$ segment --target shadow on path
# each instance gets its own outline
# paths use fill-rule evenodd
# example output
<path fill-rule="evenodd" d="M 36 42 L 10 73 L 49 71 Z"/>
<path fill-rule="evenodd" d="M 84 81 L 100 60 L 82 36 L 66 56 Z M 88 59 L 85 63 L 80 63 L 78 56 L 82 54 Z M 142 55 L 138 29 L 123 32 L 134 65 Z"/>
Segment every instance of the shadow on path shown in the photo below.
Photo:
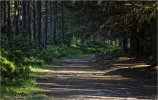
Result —
<path fill-rule="evenodd" d="M 130 74 L 134 69 L 128 70 L 121 66 L 122 67 L 112 65 L 111 67 L 106 68 L 106 66 L 98 67 L 94 63 L 90 62 L 93 58 L 94 60 L 94 55 L 87 55 L 76 59 L 71 59 L 63 60 L 59 62 L 53 67 L 49 69 L 49 72 L 45 73 L 39 73 L 37 81 L 42 93 L 44 93 L 50 96 L 58 97 L 57 98 L 57 100 L 110 100 L 128 100 L 126 99 L 132 100 L 143 99 L 152 100 L 156 99 L 157 86 L 155 84 L 151 84 L 150 79 L 149 80 L 139 79 L 133 77 Z M 123 63 L 118 63 L 121 64 L 125 64 Z M 125 76 L 128 75 L 128 74 L 129 73 L 129 76 Z M 137 72 L 140 73 L 140 71 Z M 148 73 L 143 73 L 146 74 Z M 157 76 L 152 76 L 155 77 Z"/>

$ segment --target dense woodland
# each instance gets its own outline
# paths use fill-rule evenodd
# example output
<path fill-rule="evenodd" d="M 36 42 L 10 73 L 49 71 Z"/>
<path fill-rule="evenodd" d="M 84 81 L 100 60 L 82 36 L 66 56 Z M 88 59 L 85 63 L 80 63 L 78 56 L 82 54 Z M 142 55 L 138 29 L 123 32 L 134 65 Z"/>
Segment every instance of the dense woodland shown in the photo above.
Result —
<path fill-rule="evenodd" d="M 158 9 L 156 1 L 123 1 L 119 2 L 109 1 L 77 1 L 53 1 L 49 0 L 43 1 L 34 1 L 13 0 L 9 1 L 0 1 L 0 14 L 1 22 L 0 26 L 1 34 L 0 33 L 1 41 L 1 54 L 0 58 L 1 70 L 1 83 L 6 85 L 6 84 L 19 82 L 20 85 L 25 83 L 20 83 L 31 77 L 30 74 L 30 66 L 42 66 L 46 64 L 50 64 L 57 59 L 64 57 L 70 57 L 73 55 L 79 55 L 89 53 L 103 52 L 107 52 L 115 50 L 122 50 L 125 54 L 134 56 L 135 57 L 148 59 L 150 61 L 151 67 L 157 66 L 157 15 Z M 6 88 L 2 89 L 5 91 Z M 24 77 L 25 75 L 26 79 Z"/>

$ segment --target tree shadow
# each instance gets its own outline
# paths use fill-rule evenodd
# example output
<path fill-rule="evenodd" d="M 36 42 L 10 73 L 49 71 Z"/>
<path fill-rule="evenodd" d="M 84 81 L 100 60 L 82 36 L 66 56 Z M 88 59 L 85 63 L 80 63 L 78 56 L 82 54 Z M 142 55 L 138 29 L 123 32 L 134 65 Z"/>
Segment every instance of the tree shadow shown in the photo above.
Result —
<path fill-rule="evenodd" d="M 76 77 L 72 75 L 72 77 L 68 76 L 71 74 L 67 74 L 59 78 L 60 77 L 44 77 L 37 80 L 39 84 L 36 84 L 45 91 L 40 92 L 49 95 L 47 96 L 52 96 L 52 95 L 56 97 L 61 98 L 61 97 L 66 98 L 72 96 L 83 95 L 90 96 L 88 97 L 96 96 L 101 97 L 99 96 L 108 97 L 126 97 L 124 98 L 131 97 L 143 99 L 153 99 L 155 98 L 157 94 L 156 93 L 157 90 L 155 85 L 150 85 L 152 84 L 145 83 L 140 80 L 136 80 L 131 78 L 129 79 L 103 79 L 99 79 L 98 76 L 105 76 L 104 74 L 102 75 L 97 75 L 97 74 L 93 77 L 88 78 Z M 113 76 L 112 74 L 111 76 Z"/>
<path fill-rule="evenodd" d="M 73 60 L 69 60 L 61 62 L 62 66 L 60 64 L 55 67 L 51 68 L 52 72 L 48 73 L 40 73 L 42 76 L 37 76 L 37 84 L 41 89 L 41 93 L 43 93 L 49 96 L 54 96 L 58 98 L 65 98 L 63 99 L 78 97 L 83 97 L 81 96 L 92 98 L 92 99 L 96 98 L 96 99 L 108 97 L 110 98 L 115 97 L 116 99 L 123 98 L 128 98 L 130 97 L 140 99 L 156 99 L 157 95 L 157 89 L 156 78 L 157 72 L 153 69 L 148 68 L 150 67 L 139 67 L 135 68 L 136 63 L 133 59 L 122 61 L 116 61 L 107 67 L 107 66 L 98 67 L 98 65 L 94 63 L 90 62 L 86 59 L 82 58 L 82 59 Z M 120 64 L 120 66 L 116 65 L 112 65 L 115 64 Z M 138 62 L 142 63 L 144 62 L 140 61 Z M 113 69 L 115 70 L 110 70 Z"/>
<path fill-rule="evenodd" d="M 140 80 L 140 79 L 144 81 L 145 82 L 146 82 L 155 86 L 157 85 L 157 70 L 147 67 L 143 67 L 139 68 L 125 68 L 119 69 L 109 72 L 104 75 L 108 75 L 106 74 L 111 75 L 120 75 L 124 77 L 136 79 L 134 80 Z"/>
<path fill-rule="evenodd" d="M 64 77 L 60 79 L 56 78 L 48 77 L 47 79 L 39 80 L 38 79 L 39 87 L 40 87 L 44 90 L 42 93 L 52 96 L 52 95 L 56 97 L 65 97 L 80 95 L 92 96 L 96 96 L 115 97 L 126 97 L 124 98 L 131 97 L 143 99 L 154 99 L 156 95 L 156 86 L 152 86 L 144 83 L 137 80 L 129 79 L 116 79 L 118 80 L 110 79 L 105 79 L 87 78 L 78 78 L 80 77 L 72 78 L 64 78 Z"/>

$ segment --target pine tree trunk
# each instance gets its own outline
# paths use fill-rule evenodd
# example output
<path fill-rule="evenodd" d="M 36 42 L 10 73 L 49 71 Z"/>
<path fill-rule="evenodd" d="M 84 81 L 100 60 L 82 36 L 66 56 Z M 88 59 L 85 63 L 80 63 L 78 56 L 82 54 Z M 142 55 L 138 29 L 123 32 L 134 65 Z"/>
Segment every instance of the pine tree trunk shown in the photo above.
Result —
<path fill-rule="evenodd" d="M 41 1 L 37 1 L 37 27 L 38 39 L 37 38 L 38 42 L 38 47 L 41 48 L 41 30 L 42 32 L 41 27 Z"/>
<path fill-rule="evenodd" d="M 22 30 L 25 37 L 26 37 L 26 19 L 27 21 L 26 17 L 27 13 L 26 15 L 26 1 L 22 1 Z"/>
<path fill-rule="evenodd" d="M 4 10 L 3 8 L 4 12 L 3 11 L 4 15 L 3 13 L 4 16 L 4 24 L 6 27 L 6 21 L 7 23 L 6 18 L 6 1 L 2 2 L 4 3 Z"/>
<path fill-rule="evenodd" d="M 48 2 L 46 0 L 45 2 L 45 36 L 44 43 L 44 47 L 46 47 L 47 43 L 47 33 L 48 21 L 48 11 L 47 6 Z"/>
<path fill-rule="evenodd" d="M 51 36 L 53 37 L 53 41 L 52 41 L 54 45 L 55 43 L 55 33 L 56 35 L 55 31 L 56 32 L 55 28 L 56 30 L 55 23 L 56 25 L 55 18 L 56 14 L 55 16 L 56 12 L 56 2 L 51 1 L 50 10 L 51 8 L 50 13 L 50 26 Z"/>
<path fill-rule="evenodd" d="M 64 13 L 63 9 L 64 11 L 63 6 L 63 1 L 61 1 L 61 44 L 64 44 L 64 34 L 65 36 L 64 31 Z"/>
<path fill-rule="evenodd" d="M 16 36 L 19 32 L 18 19 L 18 1 L 14 1 L 14 22 L 15 24 L 14 33 Z"/>
<path fill-rule="evenodd" d="M 56 35 L 57 29 L 56 25 L 57 19 L 57 1 L 55 1 L 54 4 L 54 12 L 53 25 L 54 28 L 53 33 L 53 39 L 55 45 L 56 43 Z"/>
<path fill-rule="evenodd" d="M 8 11 L 7 12 L 8 18 L 7 22 L 8 28 L 8 37 L 11 33 L 11 27 L 10 14 L 10 1 L 7 1 Z"/>
<path fill-rule="evenodd" d="M 36 1 L 33 1 L 33 36 L 34 44 L 36 47 Z"/>
<path fill-rule="evenodd" d="M 27 35 L 29 40 L 31 40 L 31 10 L 30 3 L 31 5 L 30 1 L 27 1 L 27 30 L 26 28 L 27 32 Z"/>
<path fill-rule="evenodd" d="M 0 20 L 3 20 L 2 19 L 2 12 L 1 5 L 2 7 L 2 2 L 0 2 Z M 2 24 L 1 26 L 2 22 L 3 21 L 0 21 L 0 36 L 1 34 L 1 30 L 2 32 L 1 28 Z"/>
<path fill-rule="evenodd" d="M 152 64 L 151 62 L 152 66 L 153 67 L 157 66 L 157 55 L 158 57 L 157 52 L 157 41 L 158 43 L 157 38 L 157 20 L 156 22 L 157 18 L 155 16 L 154 19 L 153 17 L 151 21 L 152 25 L 152 32 L 151 36 L 152 40 L 151 38 L 152 42 L 151 47 L 152 51 L 151 56 L 152 54 Z"/>

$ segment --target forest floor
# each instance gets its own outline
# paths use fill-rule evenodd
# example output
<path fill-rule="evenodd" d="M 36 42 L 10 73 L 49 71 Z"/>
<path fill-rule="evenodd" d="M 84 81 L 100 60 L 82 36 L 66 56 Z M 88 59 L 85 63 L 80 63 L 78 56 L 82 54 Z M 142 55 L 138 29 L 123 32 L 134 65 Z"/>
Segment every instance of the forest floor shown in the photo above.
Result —
<path fill-rule="evenodd" d="M 96 63 L 93 60 L 95 59 L 95 55 L 91 54 L 90 55 L 86 55 L 78 58 L 72 59 L 68 59 L 62 60 L 58 62 L 52 67 L 47 69 L 47 72 L 41 72 L 37 73 L 37 84 L 40 89 L 40 92 L 47 95 L 48 96 L 50 100 L 156 100 L 157 96 L 157 88 L 156 79 L 157 71 L 152 69 L 148 69 L 148 65 L 142 61 L 137 59 L 126 57 L 119 57 L 114 59 L 110 61 L 110 63 L 103 65 Z"/>

